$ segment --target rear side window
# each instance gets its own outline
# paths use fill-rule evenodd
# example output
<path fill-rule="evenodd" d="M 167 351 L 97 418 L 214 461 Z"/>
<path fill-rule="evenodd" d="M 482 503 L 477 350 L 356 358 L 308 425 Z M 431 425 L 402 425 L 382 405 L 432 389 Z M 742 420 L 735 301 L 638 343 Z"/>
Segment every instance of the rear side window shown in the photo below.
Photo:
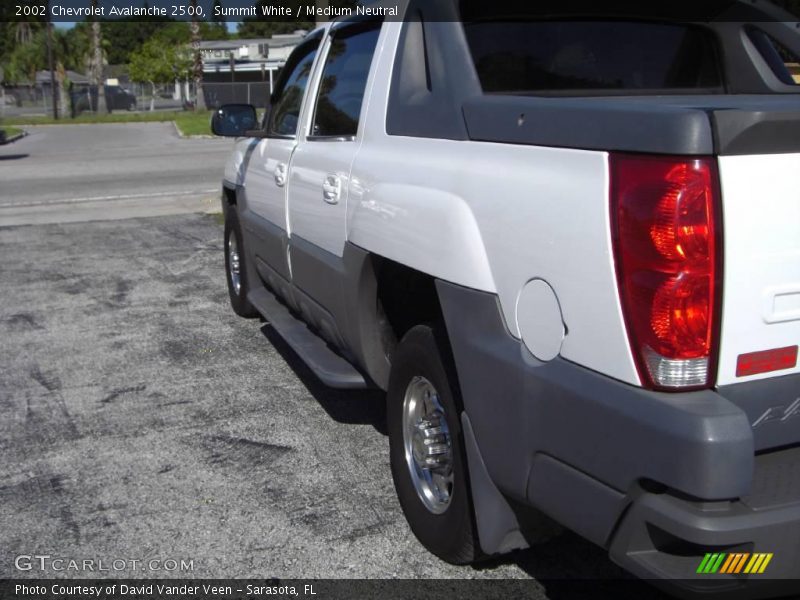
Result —
<path fill-rule="evenodd" d="M 776 77 L 783 83 L 787 85 L 800 85 L 800 58 L 795 54 L 767 33 L 760 29 L 751 26 L 748 30 L 748 36 L 755 46 Z"/>
<path fill-rule="evenodd" d="M 623 21 L 532 21 L 507 22 L 485 21 L 465 22 L 464 28 L 471 53 L 484 93 L 519 93 L 606 91 L 721 91 L 722 79 L 718 62 L 715 36 L 702 27 L 681 24 Z"/>
<path fill-rule="evenodd" d="M 322 75 L 311 132 L 312 137 L 350 138 L 356 135 L 369 72 L 375 50 L 380 29 L 380 22 L 370 22 L 344 28 L 334 33 Z"/>

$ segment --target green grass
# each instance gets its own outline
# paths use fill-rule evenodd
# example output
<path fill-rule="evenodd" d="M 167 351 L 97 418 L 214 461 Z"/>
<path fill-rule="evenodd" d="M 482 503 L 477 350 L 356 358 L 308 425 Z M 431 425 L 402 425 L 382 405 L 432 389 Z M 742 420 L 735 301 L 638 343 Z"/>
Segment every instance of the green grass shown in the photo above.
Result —
<path fill-rule="evenodd" d="M 4 122 L 11 125 L 48 125 L 53 124 L 66 125 L 73 124 L 163 122 L 174 121 L 184 135 L 211 135 L 210 126 L 210 112 L 172 111 L 161 111 L 134 113 L 120 111 L 109 114 L 96 115 L 92 113 L 84 113 L 73 119 L 67 118 L 56 120 L 51 117 L 38 117 L 30 116 L 5 118 Z"/>
<path fill-rule="evenodd" d="M 203 135 L 212 135 L 210 123 L 211 112 L 188 112 L 177 113 L 174 120 L 179 130 L 184 136 Z"/>
<path fill-rule="evenodd" d="M 22 129 L 15 127 L 4 126 L 0 126 L 0 130 L 5 132 L 6 139 L 9 139 L 19 134 L 23 133 Z"/>

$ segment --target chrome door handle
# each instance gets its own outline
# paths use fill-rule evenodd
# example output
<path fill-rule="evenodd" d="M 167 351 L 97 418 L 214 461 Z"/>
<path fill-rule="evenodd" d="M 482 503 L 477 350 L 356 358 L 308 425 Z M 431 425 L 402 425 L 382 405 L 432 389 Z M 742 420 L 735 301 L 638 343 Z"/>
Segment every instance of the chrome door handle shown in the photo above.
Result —
<path fill-rule="evenodd" d="M 336 204 L 339 202 L 341 193 L 341 181 L 339 177 L 334 175 L 327 175 L 322 185 L 323 195 L 323 199 L 330 204 Z"/>
<path fill-rule="evenodd" d="M 282 188 L 286 183 L 287 165 L 284 163 L 278 163 L 275 168 L 274 177 L 276 185 Z"/>

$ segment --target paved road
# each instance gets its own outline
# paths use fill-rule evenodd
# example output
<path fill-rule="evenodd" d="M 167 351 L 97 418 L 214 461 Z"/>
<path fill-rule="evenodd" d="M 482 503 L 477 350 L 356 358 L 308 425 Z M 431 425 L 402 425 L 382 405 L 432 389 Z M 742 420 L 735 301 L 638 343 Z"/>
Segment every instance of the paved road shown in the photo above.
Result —
<path fill-rule="evenodd" d="M 371 392 L 340 392 L 323 387 L 266 324 L 236 318 L 228 306 L 222 256 L 222 229 L 216 216 L 193 214 L 114 220 L 127 214 L 198 210 L 196 205 L 175 206 L 175 200 L 207 189 L 216 191 L 229 142 L 177 139 L 167 125 L 40 128 L 26 139 L 0 149 L 0 206 L 0 493 L 0 577 L 52 576 L 90 577 L 97 572 L 16 571 L 15 556 L 46 553 L 57 559 L 128 560 L 124 569 L 101 575 L 143 577 L 169 573 L 137 570 L 131 560 L 192 560 L 194 570 L 171 573 L 180 577 L 383 578 L 523 579 L 525 588 L 508 593 L 497 587 L 500 597 L 558 598 L 655 598 L 655 593 L 638 582 L 621 589 L 613 578 L 622 575 L 599 549 L 567 532 L 530 550 L 472 568 L 448 566 L 424 551 L 411 534 L 400 511 L 391 482 L 382 394 Z M 433 593 L 413 589 L 410 596 L 457 597 L 457 587 Z M 85 200 L 92 197 L 142 193 L 134 207 L 131 200 Z M 39 225 L 8 225 L 13 209 L 22 223 L 45 219 L 66 221 Z"/>
<path fill-rule="evenodd" d="M 232 145 L 229 139 L 180 139 L 172 123 L 146 123 L 142 124 L 118 124 L 27 127 L 30 135 L 16 142 L 0 147 L 0 225 L 76 221 L 186 212 L 216 205 L 225 159 Z"/>
<path fill-rule="evenodd" d="M 223 281 L 221 226 L 213 215 L 184 215 L 158 218 L 0 228 L 0 392 L 0 578 L 36 574 L 15 572 L 12 559 L 19 554 L 43 553 L 59 557 L 193 559 L 194 571 L 179 575 L 201 577 L 282 577 L 531 578 L 527 597 L 573 598 L 564 579 L 618 576 L 619 572 L 597 548 L 567 533 L 531 550 L 477 568 L 448 566 L 425 552 L 410 533 L 397 504 L 390 475 L 382 395 L 368 392 L 339 392 L 323 387 L 264 324 L 232 315 Z M 621 598 L 614 584 L 599 582 L 591 597 Z M 115 575 L 143 576 L 160 574 L 125 570 Z"/>

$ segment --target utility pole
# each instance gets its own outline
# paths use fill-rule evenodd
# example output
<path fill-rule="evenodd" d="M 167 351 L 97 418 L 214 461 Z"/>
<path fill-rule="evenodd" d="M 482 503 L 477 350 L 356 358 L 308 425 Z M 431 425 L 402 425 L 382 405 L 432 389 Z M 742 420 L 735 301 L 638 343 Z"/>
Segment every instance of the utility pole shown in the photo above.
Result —
<path fill-rule="evenodd" d="M 59 119 L 58 98 L 58 91 L 53 62 L 52 47 L 52 23 L 48 17 L 46 25 L 47 29 L 46 42 L 48 65 L 50 73 L 50 78 L 52 102 L 53 119 L 58 120 Z"/>

